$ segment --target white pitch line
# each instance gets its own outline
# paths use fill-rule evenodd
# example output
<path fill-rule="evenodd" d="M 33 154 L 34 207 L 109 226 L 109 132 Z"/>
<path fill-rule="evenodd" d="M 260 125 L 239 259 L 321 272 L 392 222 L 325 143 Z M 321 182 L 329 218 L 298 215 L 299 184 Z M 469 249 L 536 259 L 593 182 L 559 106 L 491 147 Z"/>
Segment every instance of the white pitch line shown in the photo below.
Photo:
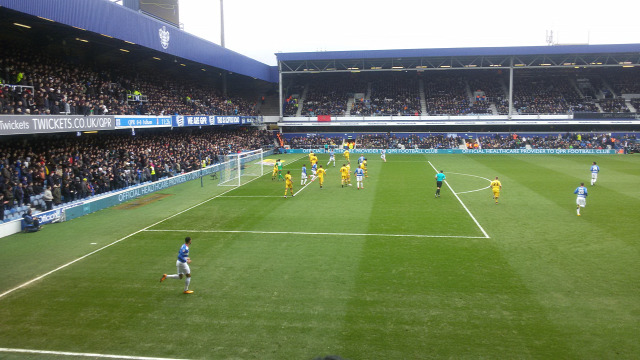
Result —
<path fill-rule="evenodd" d="M 480 176 L 468 174 L 461 173 L 449 172 L 449 174 L 454 174 L 467 176 L 480 178 L 486 180 L 490 183 L 491 181 L 490 179 Z M 490 188 L 490 185 L 486 186 L 486 187 L 475 190 L 460 192 L 456 193 L 458 194 L 462 194 L 474 192 L 482 191 Z"/>
<path fill-rule="evenodd" d="M 115 241 L 98 249 L 76 259 L 61 266 L 22 284 L 0 294 L 0 298 L 1 298 L 17 290 L 29 285 L 73 264 L 122 241 L 130 237 L 148 229 L 174 217 L 179 215 L 199 206 L 226 194 L 227 193 L 236 189 L 236 186 L 215 196 L 168 217 L 155 223 L 130 234 Z M 242 184 L 245 185 L 261 177 L 257 177 Z"/>
<path fill-rule="evenodd" d="M 0 352 L 13 353 L 39 354 L 54 355 L 72 356 L 81 357 L 104 358 L 120 359 L 141 360 L 181 360 L 183 359 L 169 358 L 147 357 L 105 354 L 87 353 L 66 352 L 37 350 L 21 349 L 4 348 L 0 348 Z"/>
<path fill-rule="evenodd" d="M 481 239 L 487 237 L 475 236 L 440 235 L 409 234 L 387 234 L 365 233 L 338 233 L 316 232 L 301 232 L 279 231 L 260 231 L 238 230 L 179 230 L 173 229 L 169 230 L 155 229 L 147 229 L 146 232 L 179 232 L 202 233 L 239 233 L 260 234 L 305 235 L 316 235 L 339 236 L 368 236 L 391 237 L 405 237 L 428 238 L 456 238 Z"/>
<path fill-rule="evenodd" d="M 243 196 L 237 195 L 227 195 L 223 196 L 218 196 L 221 198 L 276 198 L 281 196 L 271 195 L 249 195 Z"/>
<path fill-rule="evenodd" d="M 294 196 L 301 192 L 303 190 L 313 182 L 316 180 L 310 180 L 297 191 L 294 194 Z"/>
<path fill-rule="evenodd" d="M 485 238 L 490 238 L 489 236 L 477 220 L 466 206 L 459 197 L 458 195 L 446 180 L 445 179 L 445 183 L 469 215 L 485 236 Z M 429 161 L 428 160 L 429 165 L 435 170 L 437 174 L 438 171 L 433 164 Z"/>

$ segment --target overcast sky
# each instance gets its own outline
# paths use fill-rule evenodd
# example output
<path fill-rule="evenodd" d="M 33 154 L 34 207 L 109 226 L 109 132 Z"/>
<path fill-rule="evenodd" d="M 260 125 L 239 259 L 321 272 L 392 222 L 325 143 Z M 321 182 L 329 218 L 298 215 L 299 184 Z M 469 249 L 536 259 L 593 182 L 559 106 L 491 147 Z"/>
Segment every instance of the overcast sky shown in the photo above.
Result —
<path fill-rule="evenodd" d="M 292 1 L 272 0 L 224 0 L 225 44 L 227 48 L 267 64 L 276 65 L 275 52 L 286 52 L 471 47 L 546 46 L 546 30 L 554 30 L 554 44 L 607 44 L 640 43 L 640 2 L 628 0 L 608 1 L 525 1 L 503 0 L 484 1 L 414 0 L 365 1 L 353 0 Z M 220 45 L 220 0 L 180 0 L 180 19 L 185 31 Z"/>

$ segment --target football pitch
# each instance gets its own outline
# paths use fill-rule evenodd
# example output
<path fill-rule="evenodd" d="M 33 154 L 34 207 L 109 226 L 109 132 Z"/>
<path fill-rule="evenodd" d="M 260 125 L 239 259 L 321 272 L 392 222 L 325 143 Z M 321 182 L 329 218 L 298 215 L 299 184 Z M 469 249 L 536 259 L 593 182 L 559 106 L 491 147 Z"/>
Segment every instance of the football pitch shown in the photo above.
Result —
<path fill-rule="evenodd" d="M 327 166 L 328 156 L 320 153 L 318 162 L 328 169 L 322 190 L 317 180 L 302 187 L 299 168 L 310 163 L 307 154 L 270 155 L 268 159 L 282 158 L 293 176 L 295 197 L 284 198 L 284 182 L 271 179 L 271 166 L 264 166 L 265 176 L 248 178 L 240 187 L 218 186 L 210 177 L 185 183 L 66 223 L 48 225 L 38 233 L 18 234 L 0 239 L 0 359 L 126 358 L 131 359 L 311 359 L 334 354 L 346 359 L 611 359 L 640 359 L 640 157 L 636 155 L 389 155 L 385 164 L 378 155 L 368 154 L 368 176 L 361 191 L 354 186 L 341 187 L 339 168 L 345 160 L 337 154 L 335 167 Z M 159 281 L 163 273 L 174 274 L 177 253 L 186 236 L 191 236 L 191 294 L 183 294 L 184 280 Z M 574 191 L 583 181 L 588 189 L 587 205 L 577 217 Z M 494 204 L 488 182 L 498 176 L 503 186 L 499 204 Z M 444 170 L 446 181 L 439 198 L 434 197 L 436 170 Z M 590 186 L 590 165 L 596 160 L 601 170 L 596 186 Z M 353 171 L 358 154 L 351 156 Z"/>

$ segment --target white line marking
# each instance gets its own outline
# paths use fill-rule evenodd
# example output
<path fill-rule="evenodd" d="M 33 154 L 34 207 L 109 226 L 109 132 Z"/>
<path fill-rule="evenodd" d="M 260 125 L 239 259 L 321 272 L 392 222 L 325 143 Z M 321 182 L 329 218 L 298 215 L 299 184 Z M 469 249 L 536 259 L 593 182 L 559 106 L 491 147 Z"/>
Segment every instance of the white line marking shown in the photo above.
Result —
<path fill-rule="evenodd" d="M 215 196 L 168 217 L 155 223 L 130 234 L 109 244 L 87 254 L 48 272 L 0 294 L 0 298 L 1 298 L 17 290 L 29 285 L 73 264 L 109 247 L 118 243 L 130 237 L 148 229 L 174 217 L 179 215 L 228 193 L 236 189 L 238 187 L 234 187 L 223 192 Z M 245 185 L 261 177 L 259 176 L 253 179 L 252 179 L 241 185 Z M 266 174 L 263 174 L 264 177 Z"/>
<path fill-rule="evenodd" d="M 316 180 L 309 180 L 306 184 L 302 186 L 303 187 L 299 189 L 299 190 L 294 193 L 294 196 L 301 192 L 303 190 L 313 182 Z"/>
<path fill-rule="evenodd" d="M 491 180 L 487 178 L 475 175 L 461 173 L 449 172 L 449 174 L 454 174 L 467 176 L 480 178 L 486 180 L 490 183 L 491 183 Z M 490 185 L 486 186 L 486 187 L 475 190 L 460 192 L 456 193 L 458 194 L 462 194 L 480 191 L 485 190 L 490 188 Z"/>
<path fill-rule="evenodd" d="M 180 360 L 182 359 L 170 358 L 146 357 L 119 355 L 88 353 L 65 352 L 55 351 L 34 350 L 24 349 L 0 348 L 0 352 L 13 353 L 41 354 L 57 355 L 76 356 L 86 357 L 101 358 L 123 359 L 142 360 Z"/>
<path fill-rule="evenodd" d="M 462 201 L 454 190 L 446 180 L 445 179 L 445 183 L 449 188 L 454 195 L 458 200 L 463 207 L 485 236 L 485 238 L 490 238 L 489 236 L 470 211 Z M 438 173 L 438 171 L 433 164 L 429 161 L 428 160 L 429 165 Z"/>
<path fill-rule="evenodd" d="M 271 195 L 254 195 L 256 196 L 250 195 L 245 196 L 235 195 L 227 195 L 223 196 L 218 196 L 221 198 L 276 198 L 281 196 Z"/>
<path fill-rule="evenodd" d="M 180 232 L 203 233 L 239 233 L 262 234 L 273 234 L 296 235 L 317 235 L 340 236 L 369 236 L 392 237 L 406 237 L 429 238 L 466 238 L 473 239 L 477 238 L 480 239 L 487 237 L 475 236 L 438 235 L 408 234 L 393 234 L 357 233 L 337 233 L 315 232 L 301 232 L 279 231 L 259 231 L 237 230 L 180 230 L 172 229 L 168 230 L 156 229 L 146 229 L 145 232 Z"/>

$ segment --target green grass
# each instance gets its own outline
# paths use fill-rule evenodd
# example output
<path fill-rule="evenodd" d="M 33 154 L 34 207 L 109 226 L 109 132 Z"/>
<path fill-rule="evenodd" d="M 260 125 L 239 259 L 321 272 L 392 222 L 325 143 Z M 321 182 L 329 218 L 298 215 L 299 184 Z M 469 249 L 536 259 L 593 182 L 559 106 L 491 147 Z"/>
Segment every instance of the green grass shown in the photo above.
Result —
<path fill-rule="evenodd" d="M 171 196 L 135 209 L 112 208 L 60 224 L 47 225 L 40 233 L 16 235 L 0 239 L 0 261 L 3 265 L 0 294 L 113 242 L 119 242 L 0 298 L 0 348 L 9 348 L 170 358 L 221 359 L 306 359 L 333 354 L 347 359 L 510 358 L 537 359 L 635 359 L 640 357 L 640 220 L 640 156 L 482 155 L 387 155 L 387 164 L 372 154 L 364 190 L 340 186 L 338 167 L 330 167 L 323 190 L 316 181 L 285 201 L 283 183 L 272 181 L 269 173 L 238 188 L 216 186 L 215 180 L 194 181 L 161 191 Z M 175 273 L 175 256 L 185 236 L 192 236 L 192 295 L 182 295 L 183 281 L 168 280 L 161 284 L 158 280 L 163 273 Z M 307 156 L 291 154 L 282 156 L 294 177 L 294 191 L 300 191 L 299 170 Z M 574 188 L 586 181 L 590 193 L 582 217 L 576 217 Z M 0 352 L 2 359 L 69 359 L 65 356 Z M 500 205 L 493 204 L 487 180 L 499 175 L 503 188 Z M 446 173 L 448 185 L 435 200 L 435 172 L 429 163 Z M 597 186 L 589 187 L 589 166 L 595 158 L 602 170 Z M 476 220 L 477 224 L 452 192 L 452 187 Z"/>

